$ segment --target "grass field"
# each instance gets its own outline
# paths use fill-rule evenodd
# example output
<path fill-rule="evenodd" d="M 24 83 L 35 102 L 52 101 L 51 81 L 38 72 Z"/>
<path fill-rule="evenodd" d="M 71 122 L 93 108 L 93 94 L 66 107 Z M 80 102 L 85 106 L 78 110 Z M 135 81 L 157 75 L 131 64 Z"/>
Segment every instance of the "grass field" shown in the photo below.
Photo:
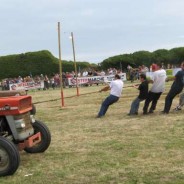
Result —
<path fill-rule="evenodd" d="M 77 94 L 75 88 L 64 89 L 64 98 L 65 107 L 61 107 L 60 90 L 37 91 L 28 92 L 33 98 L 33 102 L 36 103 L 37 111 L 36 118 L 46 123 L 50 130 L 52 135 L 52 141 L 50 146 L 46 152 L 41 154 L 29 154 L 24 151 L 20 152 L 21 158 L 21 163 L 16 173 L 12 176 L 4 177 L 0 178 L 0 184 L 61 184 L 97 184 L 95 183 L 113 184 L 184 184 L 184 110 L 177 112 L 172 111 L 167 115 L 161 115 L 159 111 L 163 110 L 165 96 L 170 88 L 171 83 L 167 83 L 166 92 L 161 96 L 154 114 L 143 116 L 142 111 L 143 103 L 141 103 L 138 116 L 131 117 L 127 116 L 132 100 L 138 95 L 138 91 L 134 88 L 124 88 L 122 96 L 118 102 L 110 107 L 105 117 L 99 119 L 95 119 L 102 101 L 110 92 L 96 93 L 92 93 L 102 88 L 104 86 L 93 86 L 80 88 L 80 94 L 87 94 L 76 97 L 68 98 Z M 178 102 L 178 96 L 173 101 L 172 110 Z"/>

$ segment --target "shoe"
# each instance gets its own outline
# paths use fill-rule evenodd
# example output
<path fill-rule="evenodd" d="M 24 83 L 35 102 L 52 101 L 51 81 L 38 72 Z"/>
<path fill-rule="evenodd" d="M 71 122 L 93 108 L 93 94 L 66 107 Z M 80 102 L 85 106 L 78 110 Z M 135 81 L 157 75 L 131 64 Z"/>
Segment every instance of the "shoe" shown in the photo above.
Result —
<path fill-rule="evenodd" d="M 169 114 L 169 112 L 163 111 L 161 111 L 161 114 Z"/>
<path fill-rule="evenodd" d="M 149 113 L 154 113 L 154 111 L 153 110 L 149 110 Z"/>
<path fill-rule="evenodd" d="M 97 115 L 96 118 L 102 118 L 104 116 L 101 116 Z"/>
<path fill-rule="evenodd" d="M 148 113 L 147 112 L 143 112 L 143 115 L 148 115 Z"/>
<path fill-rule="evenodd" d="M 183 110 L 179 107 L 177 107 L 173 110 L 178 111 Z"/>

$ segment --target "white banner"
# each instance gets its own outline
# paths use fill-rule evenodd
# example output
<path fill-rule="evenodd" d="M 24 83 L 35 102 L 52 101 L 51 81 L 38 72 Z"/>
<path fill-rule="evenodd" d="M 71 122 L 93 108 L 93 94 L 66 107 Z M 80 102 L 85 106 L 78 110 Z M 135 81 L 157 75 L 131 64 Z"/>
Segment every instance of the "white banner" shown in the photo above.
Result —
<path fill-rule="evenodd" d="M 90 84 L 95 83 L 109 83 L 114 79 L 114 75 L 111 75 L 107 76 L 100 76 L 84 77 L 79 77 L 77 78 L 78 80 L 78 85 L 86 84 L 90 83 L 88 84 L 92 83 Z M 77 85 L 76 84 L 76 78 L 72 78 L 68 78 L 68 82 L 69 86 Z M 126 77 L 126 73 L 121 73 L 123 74 L 118 74 L 120 75 L 122 80 L 124 81 L 127 80 Z"/>
<path fill-rule="evenodd" d="M 12 90 L 23 90 L 38 89 L 43 89 L 44 87 L 44 82 L 42 81 L 38 83 L 32 82 L 27 82 L 15 83 L 9 84 L 9 89 Z"/>

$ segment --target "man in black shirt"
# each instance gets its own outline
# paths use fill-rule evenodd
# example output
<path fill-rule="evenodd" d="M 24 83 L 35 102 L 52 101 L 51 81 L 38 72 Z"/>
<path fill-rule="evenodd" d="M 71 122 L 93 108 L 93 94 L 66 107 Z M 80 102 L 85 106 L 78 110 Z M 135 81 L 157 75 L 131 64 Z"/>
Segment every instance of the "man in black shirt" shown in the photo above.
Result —
<path fill-rule="evenodd" d="M 139 106 L 140 102 L 146 99 L 148 94 L 148 81 L 146 79 L 146 75 L 144 74 L 140 74 L 140 78 L 141 84 L 138 86 L 133 86 L 139 90 L 139 94 L 137 98 L 132 102 L 130 111 L 128 115 L 137 115 L 138 113 Z"/>
<path fill-rule="evenodd" d="M 173 83 L 170 90 L 165 99 L 165 106 L 163 111 L 161 111 L 165 114 L 168 114 L 170 110 L 172 103 L 173 100 L 175 96 L 182 92 L 184 85 L 184 62 L 182 62 L 181 65 L 181 70 L 177 72 L 175 76 L 174 77 L 170 79 L 166 79 L 166 81 L 173 80 L 175 81 Z"/>

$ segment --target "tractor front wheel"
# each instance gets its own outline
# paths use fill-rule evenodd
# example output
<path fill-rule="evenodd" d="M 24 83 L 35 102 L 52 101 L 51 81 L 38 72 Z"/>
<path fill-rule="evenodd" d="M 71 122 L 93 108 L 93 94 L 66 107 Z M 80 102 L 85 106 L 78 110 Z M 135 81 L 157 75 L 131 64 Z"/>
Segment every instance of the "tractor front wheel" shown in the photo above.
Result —
<path fill-rule="evenodd" d="M 48 128 L 43 122 L 37 120 L 32 124 L 34 129 L 34 134 L 38 133 L 39 131 L 41 134 L 41 142 L 32 147 L 26 148 L 24 150 L 29 153 L 38 153 L 43 152 L 49 147 L 51 140 L 51 136 L 50 132 Z"/>
<path fill-rule="evenodd" d="M 4 137 L 0 137 L 0 176 L 12 175 L 16 171 L 19 166 L 20 162 L 20 157 L 19 152 L 16 146 L 9 140 Z"/>

